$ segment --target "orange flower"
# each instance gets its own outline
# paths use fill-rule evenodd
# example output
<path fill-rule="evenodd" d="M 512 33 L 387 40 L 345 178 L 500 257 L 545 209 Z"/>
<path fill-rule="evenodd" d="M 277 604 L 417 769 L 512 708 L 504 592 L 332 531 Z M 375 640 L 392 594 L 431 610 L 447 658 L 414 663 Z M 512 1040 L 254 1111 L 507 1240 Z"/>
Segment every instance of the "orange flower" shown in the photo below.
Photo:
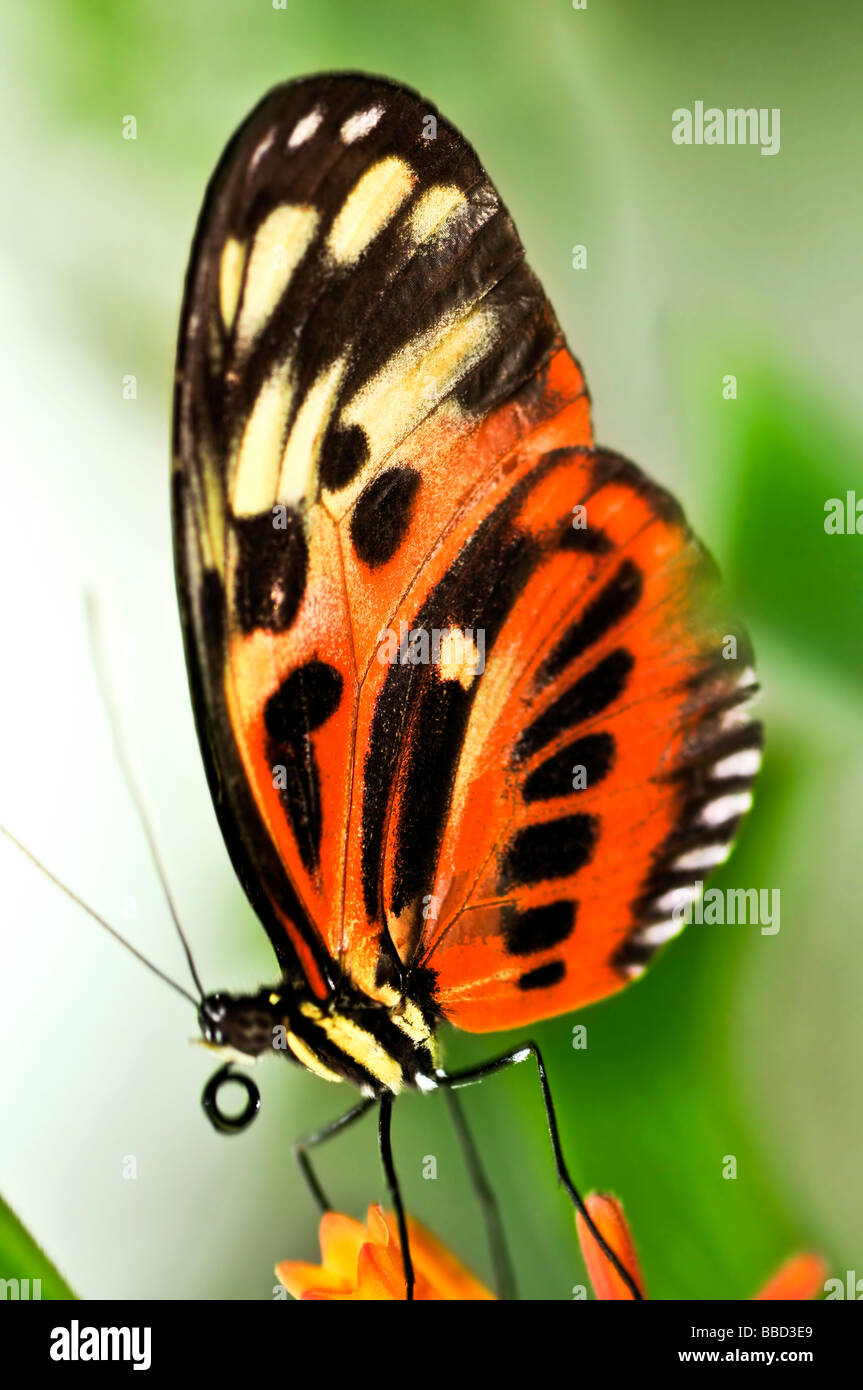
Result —
<path fill-rule="evenodd" d="M 590 1215 L 601 1234 L 631 1275 L 643 1298 L 646 1297 L 643 1280 L 631 1235 L 620 1204 L 614 1198 L 601 1194 L 589 1194 L 585 1203 Z M 579 1241 L 596 1298 L 603 1301 L 633 1301 L 633 1296 L 589 1231 L 581 1213 L 576 1213 L 576 1224 Z"/>
<path fill-rule="evenodd" d="M 825 1262 L 818 1254 L 802 1253 L 788 1260 L 755 1298 L 759 1300 L 808 1300 L 822 1290 L 827 1273 Z M 644 1286 L 630 1231 L 620 1203 L 615 1198 L 605 1194 L 593 1193 L 586 1198 L 586 1205 L 590 1215 L 600 1232 L 630 1272 L 644 1296 Z M 632 1300 L 632 1294 L 610 1265 L 579 1213 L 576 1220 L 578 1235 L 590 1279 L 598 1300 Z"/>
<path fill-rule="evenodd" d="M 826 1262 L 820 1256 L 810 1253 L 801 1253 L 786 1261 L 779 1270 L 754 1297 L 759 1301 L 773 1301 L 808 1300 L 823 1290 L 827 1274 Z"/>
<path fill-rule="evenodd" d="M 405 1288 L 401 1250 L 395 1217 L 372 1204 L 368 1211 L 366 1225 L 343 1214 L 328 1211 L 321 1219 L 319 1231 L 322 1259 L 321 1266 L 286 1260 L 276 1266 L 276 1275 L 287 1290 L 298 1300 L 404 1300 Z M 495 1297 L 449 1251 L 418 1222 L 408 1217 L 410 1248 L 415 1274 L 414 1298 L 418 1301 L 457 1301 L 490 1300 Z"/>

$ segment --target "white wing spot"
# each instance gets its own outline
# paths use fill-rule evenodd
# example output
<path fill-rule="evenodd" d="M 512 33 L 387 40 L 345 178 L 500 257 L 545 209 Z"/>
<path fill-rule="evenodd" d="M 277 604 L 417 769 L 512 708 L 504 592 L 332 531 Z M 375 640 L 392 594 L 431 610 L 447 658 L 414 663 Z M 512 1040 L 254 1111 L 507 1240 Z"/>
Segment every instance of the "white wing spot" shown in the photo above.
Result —
<path fill-rule="evenodd" d="M 348 118 L 340 128 L 340 135 L 343 142 L 347 144 L 353 143 L 367 135 L 378 123 L 385 108 L 381 105 L 375 105 L 367 110 L 356 113 Z"/>
<path fill-rule="evenodd" d="M 440 655 L 438 670 L 441 679 L 445 681 L 458 680 L 465 690 L 470 687 L 476 675 L 480 660 L 478 648 L 471 637 L 467 637 L 460 629 L 448 628 L 442 634 L 440 640 Z"/>
<path fill-rule="evenodd" d="M 743 776 L 754 776 L 760 768 L 762 757 L 760 749 L 755 748 L 741 750 L 730 755 L 716 763 L 711 770 L 713 778 L 722 779 Z"/>
<path fill-rule="evenodd" d="M 752 804 L 752 792 L 746 791 L 735 794 L 729 794 L 718 798 L 704 806 L 699 817 L 701 823 L 710 826 L 720 825 L 731 818 L 743 814 L 749 810 Z"/>
<path fill-rule="evenodd" d="M 249 162 L 249 168 L 251 172 L 254 169 L 272 146 L 275 138 L 275 129 L 271 129 L 264 138 L 260 141 L 253 154 Z"/>
<path fill-rule="evenodd" d="M 725 862 L 730 852 L 730 845 L 717 843 L 691 850 L 684 854 L 674 861 L 671 867 L 675 870 L 684 871 L 708 869 Z"/>
<path fill-rule="evenodd" d="M 315 108 L 301 119 L 294 128 L 288 140 L 288 147 L 292 149 L 296 148 L 310 139 L 317 131 L 323 119 L 323 111 L 319 108 Z"/>
<path fill-rule="evenodd" d="M 655 905 L 656 909 L 661 912 L 672 912 L 677 908 L 682 908 L 694 902 L 700 894 L 701 889 L 693 884 L 674 888 L 656 900 Z"/>
<path fill-rule="evenodd" d="M 684 920 L 670 919 L 666 921 L 652 924 L 637 932 L 633 938 L 634 943 L 657 948 L 679 934 L 684 926 Z"/>

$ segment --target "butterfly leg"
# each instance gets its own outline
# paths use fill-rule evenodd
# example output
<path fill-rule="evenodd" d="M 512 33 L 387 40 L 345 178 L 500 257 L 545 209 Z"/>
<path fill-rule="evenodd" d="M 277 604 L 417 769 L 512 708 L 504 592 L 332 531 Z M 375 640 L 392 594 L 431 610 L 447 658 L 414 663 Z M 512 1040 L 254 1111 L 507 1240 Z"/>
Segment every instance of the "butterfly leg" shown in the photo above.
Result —
<path fill-rule="evenodd" d="M 345 1113 L 319 1130 L 295 1142 L 292 1150 L 308 1188 L 322 1212 L 330 1211 L 332 1207 L 323 1190 L 315 1173 L 308 1155 L 308 1151 L 342 1130 L 366 1113 L 376 1102 L 375 1097 L 365 1099 Z"/>
<path fill-rule="evenodd" d="M 531 1041 L 521 1047 L 479 1066 L 449 1074 L 438 1072 L 439 1086 L 454 1089 L 477 1083 L 511 1066 L 524 1061 L 532 1055 L 536 1062 L 551 1146 L 558 1178 L 574 1206 L 580 1214 L 594 1239 L 630 1291 L 634 1300 L 641 1301 L 642 1295 L 635 1280 L 596 1226 L 569 1174 L 562 1151 L 556 1114 L 544 1062 L 538 1046 Z"/>
<path fill-rule="evenodd" d="M 406 1301 L 413 1301 L 414 1289 L 414 1272 L 410 1249 L 408 1228 L 399 1185 L 393 1160 L 391 1141 L 391 1120 L 393 1097 L 386 1093 L 380 1100 L 379 1121 L 379 1133 L 380 1151 L 386 1180 L 398 1224 L 406 1289 Z"/>
<path fill-rule="evenodd" d="M 482 1208 L 495 1276 L 495 1281 L 498 1297 L 501 1301 L 512 1301 L 518 1297 L 514 1272 L 497 1199 L 488 1179 L 472 1134 L 465 1117 L 463 1108 L 453 1088 L 445 1090 L 444 1095 L 450 1111 L 456 1133 L 475 1192 Z"/>

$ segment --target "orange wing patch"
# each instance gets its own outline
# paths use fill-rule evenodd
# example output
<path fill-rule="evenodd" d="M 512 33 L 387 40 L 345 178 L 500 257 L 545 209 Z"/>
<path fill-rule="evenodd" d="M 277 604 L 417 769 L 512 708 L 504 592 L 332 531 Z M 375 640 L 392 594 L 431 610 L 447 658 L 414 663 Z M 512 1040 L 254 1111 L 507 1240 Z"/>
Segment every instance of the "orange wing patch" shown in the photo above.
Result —
<path fill-rule="evenodd" d="M 548 535 L 554 515 L 565 525 L 571 498 L 585 507 L 587 527 L 538 565 L 487 665 L 487 699 L 477 702 L 467 733 L 433 894 L 436 914 L 424 931 L 418 959 L 436 971 L 439 1006 L 451 1023 L 474 1032 L 503 1029 L 564 1012 L 620 989 L 682 924 L 674 908 L 695 896 L 697 878 L 723 858 L 749 799 L 747 787 L 759 755 L 760 728 L 747 722 L 740 706 L 756 691 L 744 641 L 736 661 L 722 660 L 723 633 L 711 626 L 706 612 L 711 569 L 673 501 L 632 466 L 606 454 L 565 450 L 534 491 L 523 524 Z"/>

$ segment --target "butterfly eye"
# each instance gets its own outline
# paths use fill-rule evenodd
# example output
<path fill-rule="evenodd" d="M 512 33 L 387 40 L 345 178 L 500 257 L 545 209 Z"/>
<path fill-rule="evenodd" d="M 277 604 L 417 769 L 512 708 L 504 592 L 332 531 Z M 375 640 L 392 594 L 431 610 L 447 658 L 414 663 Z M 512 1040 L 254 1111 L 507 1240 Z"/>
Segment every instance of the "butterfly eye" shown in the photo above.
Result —
<path fill-rule="evenodd" d="M 233 1071 L 230 1062 L 219 1069 L 208 1082 L 202 1094 L 202 1106 L 207 1117 L 217 1132 L 224 1134 L 234 1134 L 243 1132 L 259 1113 L 261 1102 L 260 1093 L 255 1083 L 243 1073 Z M 228 1113 L 221 1108 L 219 1102 L 219 1092 L 223 1087 L 238 1085 L 245 1091 L 246 1103 L 242 1111 L 236 1114 Z"/>
<path fill-rule="evenodd" d="M 209 1043 L 222 1046 L 226 1040 L 223 1025 L 228 1012 L 226 1000 L 223 995 L 213 994 L 204 999 L 198 1011 L 198 1021 L 204 1040 Z"/>

